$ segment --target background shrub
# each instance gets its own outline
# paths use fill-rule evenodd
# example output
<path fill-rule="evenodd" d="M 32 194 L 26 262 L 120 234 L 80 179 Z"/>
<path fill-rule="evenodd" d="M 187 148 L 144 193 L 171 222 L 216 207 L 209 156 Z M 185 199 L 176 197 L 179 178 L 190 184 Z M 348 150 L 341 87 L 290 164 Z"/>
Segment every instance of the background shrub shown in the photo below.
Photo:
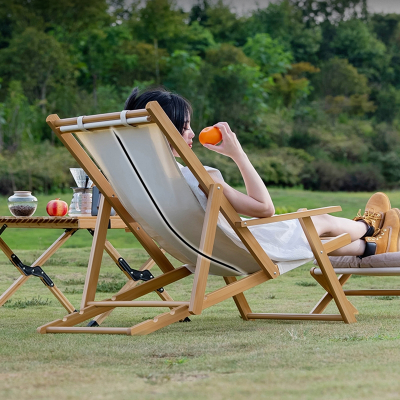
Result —
<path fill-rule="evenodd" d="M 374 165 L 370 164 L 359 164 L 346 166 L 328 161 L 318 160 L 307 165 L 303 168 L 301 182 L 305 189 L 328 191 L 377 191 L 383 184 L 384 178 Z"/>

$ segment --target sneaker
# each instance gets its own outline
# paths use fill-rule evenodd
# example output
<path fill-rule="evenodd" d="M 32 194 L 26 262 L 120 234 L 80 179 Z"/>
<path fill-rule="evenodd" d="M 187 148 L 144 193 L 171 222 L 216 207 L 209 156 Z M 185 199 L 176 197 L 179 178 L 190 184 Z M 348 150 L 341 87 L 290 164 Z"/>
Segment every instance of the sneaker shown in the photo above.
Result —
<path fill-rule="evenodd" d="M 374 230 L 368 230 L 366 236 L 378 236 L 381 232 L 384 223 L 385 217 L 385 213 L 391 209 L 390 201 L 387 195 L 381 192 L 377 192 L 369 199 L 366 205 L 364 214 L 361 216 L 361 208 L 354 220 L 357 221 L 363 220 L 368 226 L 373 227 Z"/>

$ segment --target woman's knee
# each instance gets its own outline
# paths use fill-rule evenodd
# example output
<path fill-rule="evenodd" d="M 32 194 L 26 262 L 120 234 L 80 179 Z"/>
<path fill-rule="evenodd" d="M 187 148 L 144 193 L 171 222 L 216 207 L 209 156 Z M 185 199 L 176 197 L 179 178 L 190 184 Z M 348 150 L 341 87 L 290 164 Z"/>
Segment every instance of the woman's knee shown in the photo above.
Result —
<path fill-rule="evenodd" d="M 313 215 L 312 220 L 313 221 L 317 231 L 320 236 L 330 233 L 333 229 L 335 229 L 336 224 L 335 217 L 332 216 L 328 214 L 323 214 L 321 215 L 314 216 Z"/>

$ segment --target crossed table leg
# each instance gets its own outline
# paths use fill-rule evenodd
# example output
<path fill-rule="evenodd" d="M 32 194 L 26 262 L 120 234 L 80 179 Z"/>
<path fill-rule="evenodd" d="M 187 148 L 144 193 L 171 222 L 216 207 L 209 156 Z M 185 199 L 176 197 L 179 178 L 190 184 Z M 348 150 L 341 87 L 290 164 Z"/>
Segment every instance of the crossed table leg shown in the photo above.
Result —
<path fill-rule="evenodd" d="M 10 261 L 17 268 L 21 275 L 0 297 L 0 307 L 32 276 L 36 276 L 40 278 L 45 285 L 52 293 L 65 309 L 70 313 L 76 311 L 74 306 L 69 301 L 60 290 L 44 272 L 41 267 L 77 230 L 78 229 L 67 229 L 31 266 L 24 265 L 21 261 L 0 237 L 0 248 Z"/>
<path fill-rule="evenodd" d="M 30 266 L 24 264 L 5 242 L 0 236 L 0 238 L 0 248 L 10 261 L 17 268 L 21 275 L 13 284 L 0 295 L 0 307 L 32 276 L 38 277 L 67 311 L 71 314 L 77 311 L 71 303 L 43 270 L 41 267 L 73 234 L 79 229 L 86 228 L 93 236 L 93 229 L 91 228 L 94 223 L 93 218 L 83 218 L 79 220 L 56 218 L 50 219 L 37 217 L 23 220 L 11 217 L 2 217 L 2 222 L 8 222 L 13 228 L 17 223 L 20 227 L 24 227 L 30 223 L 32 227 L 41 227 L 58 228 L 63 227 L 67 224 L 71 224 L 78 227 L 68 227 L 44 253 Z M 121 290 L 122 291 L 129 287 L 134 287 L 139 280 L 143 280 L 141 271 L 147 271 L 148 278 L 151 279 L 152 275 L 148 272 L 155 264 L 152 259 L 145 263 L 138 272 L 131 268 L 107 239 L 104 248 L 112 259 L 130 280 L 125 285 Z M 172 300 L 166 291 L 161 288 L 156 292 L 163 300 L 168 301 Z M 92 324 L 99 325 L 111 313 L 109 312 L 98 316 Z M 111 228 L 122 228 L 121 223 L 113 218 L 109 224 Z M 0 235 L 1 235 L 7 227 L 6 223 L 0 229 Z"/>

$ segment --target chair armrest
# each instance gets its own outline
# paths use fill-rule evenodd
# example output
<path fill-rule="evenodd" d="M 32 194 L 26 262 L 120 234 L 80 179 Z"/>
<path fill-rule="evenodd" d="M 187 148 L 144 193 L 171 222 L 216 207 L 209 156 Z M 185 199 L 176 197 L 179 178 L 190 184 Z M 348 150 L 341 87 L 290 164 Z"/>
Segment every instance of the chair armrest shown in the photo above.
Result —
<path fill-rule="evenodd" d="M 246 227 L 263 224 L 266 224 L 283 221 L 308 217 L 318 215 L 337 212 L 342 211 L 342 208 L 339 206 L 332 206 L 330 207 L 325 207 L 321 208 L 295 212 L 277 215 L 271 217 L 265 218 L 257 218 L 244 221 L 238 221 L 234 223 L 238 227 Z"/>
<path fill-rule="evenodd" d="M 351 243 L 351 239 L 350 234 L 346 233 L 343 234 L 336 236 L 338 237 L 331 238 L 327 241 L 323 240 L 326 238 L 319 238 L 324 241 L 323 242 L 323 246 L 325 250 L 326 253 L 328 254 L 340 248 L 350 244 Z"/>

